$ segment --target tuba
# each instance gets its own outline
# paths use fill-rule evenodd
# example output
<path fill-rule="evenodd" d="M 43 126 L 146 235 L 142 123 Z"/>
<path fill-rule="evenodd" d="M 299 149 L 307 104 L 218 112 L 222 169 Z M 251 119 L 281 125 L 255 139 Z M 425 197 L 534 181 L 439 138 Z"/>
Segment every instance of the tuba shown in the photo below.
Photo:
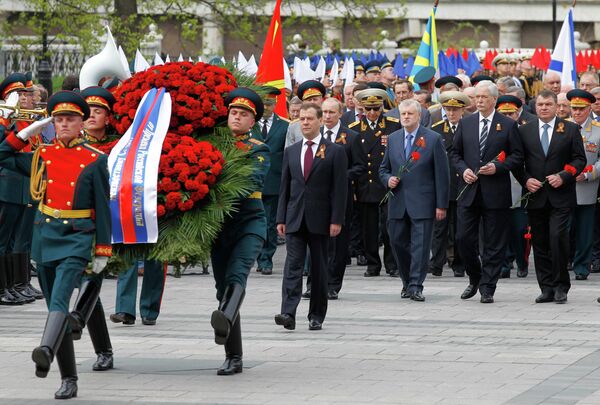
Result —
<path fill-rule="evenodd" d="M 110 30 L 106 25 L 107 33 L 107 41 L 103 50 L 98 54 L 93 56 L 86 61 L 80 70 L 79 81 L 80 89 L 83 90 L 89 87 L 96 86 L 103 77 L 115 77 L 123 81 L 131 76 L 129 69 L 123 61 Z"/>

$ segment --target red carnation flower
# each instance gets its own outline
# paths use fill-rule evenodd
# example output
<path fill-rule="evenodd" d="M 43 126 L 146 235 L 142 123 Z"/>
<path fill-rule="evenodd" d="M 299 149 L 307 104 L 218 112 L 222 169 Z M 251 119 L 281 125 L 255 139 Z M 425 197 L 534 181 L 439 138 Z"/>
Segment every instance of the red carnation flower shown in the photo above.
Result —
<path fill-rule="evenodd" d="M 504 162 L 506 159 L 506 153 L 503 151 L 502 151 L 498 154 L 497 159 L 500 162 Z"/>
<path fill-rule="evenodd" d="M 417 161 L 420 159 L 420 153 L 418 151 L 415 151 L 411 152 L 411 159 L 416 162 Z"/>
<path fill-rule="evenodd" d="M 591 173 L 593 171 L 593 167 L 592 165 L 588 165 L 584 168 L 583 173 Z"/>
<path fill-rule="evenodd" d="M 567 164 L 564 167 L 564 169 L 565 171 L 573 176 L 575 176 L 577 172 L 577 169 L 571 165 Z"/>

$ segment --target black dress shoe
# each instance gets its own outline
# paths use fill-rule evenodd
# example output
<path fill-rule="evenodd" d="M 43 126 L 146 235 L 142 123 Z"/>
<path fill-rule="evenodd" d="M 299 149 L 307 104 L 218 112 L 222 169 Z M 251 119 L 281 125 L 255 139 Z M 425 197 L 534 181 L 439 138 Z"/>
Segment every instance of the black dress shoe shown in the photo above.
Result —
<path fill-rule="evenodd" d="M 390 277 L 396 278 L 400 278 L 400 270 L 396 269 L 396 270 L 391 271 L 389 274 Z"/>
<path fill-rule="evenodd" d="M 465 275 L 465 273 L 464 269 L 458 269 L 460 270 L 453 269 L 454 278 L 455 277 L 464 277 Z"/>
<path fill-rule="evenodd" d="M 286 329 L 290 330 L 294 330 L 296 325 L 295 320 L 291 315 L 287 314 L 276 314 L 274 318 L 276 324 L 282 326 Z"/>
<path fill-rule="evenodd" d="M 314 319 L 310 319 L 312 320 L 309 320 L 309 330 L 321 330 L 322 328 L 322 323 Z"/>
<path fill-rule="evenodd" d="M 588 279 L 588 275 L 578 274 L 577 273 L 575 279 L 578 280 L 586 280 Z"/>
<path fill-rule="evenodd" d="M 554 302 L 557 304 L 565 304 L 567 301 L 567 293 L 561 292 L 556 292 L 554 296 Z"/>
<path fill-rule="evenodd" d="M 364 272 L 364 277 L 376 277 L 380 275 L 380 272 L 370 271 L 368 270 Z"/>
<path fill-rule="evenodd" d="M 300 296 L 305 299 L 310 299 L 311 297 L 311 291 L 312 290 L 308 289 Z"/>
<path fill-rule="evenodd" d="M 421 302 L 425 301 L 425 297 L 423 296 L 422 292 L 413 292 L 410 297 L 411 300 Z"/>
<path fill-rule="evenodd" d="M 131 325 L 135 324 L 135 317 L 129 314 L 121 312 L 115 314 L 111 314 L 109 318 L 114 323 L 122 323 L 125 325 Z"/>
<path fill-rule="evenodd" d="M 262 273 L 264 269 L 260 267 L 257 267 L 256 270 L 256 272 L 261 273 Z"/>
<path fill-rule="evenodd" d="M 111 369 L 113 369 L 113 356 L 112 352 L 101 352 L 97 354 L 97 359 L 92 368 L 95 371 L 105 371 Z"/>
<path fill-rule="evenodd" d="M 327 296 L 328 300 L 337 300 L 338 298 L 338 293 L 334 290 L 330 290 Z"/>
<path fill-rule="evenodd" d="M 494 303 L 494 300 L 492 296 L 487 294 L 481 295 L 480 302 L 485 304 Z"/>
<path fill-rule="evenodd" d="M 539 295 L 535 300 L 536 303 L 544 303 L 553 302 L 554 300 L 554 296 L 550 293 L 543 293 Z"/>
<path fill-rule="evenodd" d="M 264 275 L 271 275 L 272 273 L 272 268 L 263 268 L 261 272 Z"/>
<path fill-rule="evenodd" d="M 528 269 L 518 269 L 517 273 L 517 277 L 522 278 L 523 278 L 527 277 L 528 273 Z"/>
<path fill-rule="evenodd" d="M 477 285 L 473 284 L 469 284 L 461 295 L 461 299 L 466 300 L 464 299 L 469 299 L 476 295 L 478 290 L 478 283 Z"/>
<path fill-rule="evenodd" d="M 443 273 L 442 269 L 431 269 L 431 274 L 434 276 L 442 276 L 442 271 Z"/>
<path fill-rule="evenodd" d="M 147 325 L 152 326 L 156 324 L 156 319 L 151 319 L 143 317 L 142 318 L 142 323 L 143 325 Z"/>
<path fill-rule="evenodd" d="M 232 375 L 238 373 L 242 373 L 243 369 L 243 363 L 241 355 L 231 355 L 226 358 L 224 362 L 221 366 L 217 371 L 217 375 Z"/>
<path fill-rule="evenodd" d="M 357 255 L 357 265 L 360 266 L 366 266 L 368 262 L 367 261 L 366 257 L 363 255 Z"/>
<path fill-rule="evenodd" d="M 411 296 L 411 294 L 405 289 L 407 288 L 403 288 L 401 292 L 401 298 L 405 299 L 406 298 L 410 298 Z"/>
<path fill-rule="evenodd" d="M 62 379 L 61 387 L 55 393 L 55 399 L 68 399 L 72 398 L 77 397 L 77 393 L 78 389 L 77 384 L 77 377 L 67 377 Z"/>
<path fill-rule="evenodd" d="M 590 272 L 593 273 L 600 273 L 600 263 L 596 262 L 594 263 L 592 263 L 590 267 Z"/>
<path fill-rule="evenodd" d="M 510 269 L 508 270 L 502 270 L 500 276 L 500 278 L 504 279 L 506 278 L 510 278 L 511 274 L 510 273 Z"/>

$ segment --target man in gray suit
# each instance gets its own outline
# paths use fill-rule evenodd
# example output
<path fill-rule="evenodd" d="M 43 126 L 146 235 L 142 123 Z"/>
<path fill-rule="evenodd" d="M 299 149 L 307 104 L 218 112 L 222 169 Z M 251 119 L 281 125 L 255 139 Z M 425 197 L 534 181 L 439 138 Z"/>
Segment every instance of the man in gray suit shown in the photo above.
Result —
<path fill-rule="evenodd" d="M 414 98 L 414 89 L 413 85 L 410 81 L 401 79 L 403 80 L 397 80 L 393 82 L 392 87 L 395 97 L 396 104 L 399 105 L 402 101 Z M 422 107 L 420 109 L 421 112 L 420 125 L 428 128 L 431 124 L 430 113 L 426 108 Z M 384 113 L 384 116 L 396 118 L 400 119 L 399 107 L 396 107 Z"/>
<path fill-rule="evenodd" d="M 403 128 L 391 134 L 388 138 L 388 144 L 379 172 L 381 182 L 393 192 L 388 202 L 388 228 L 393 252 L 403 281 L 402 298 L 410 298 L 415 301 L 424 301 L 423 285 L 428 269 L 428 263 L 434 220 L 441 220 L 445 218 L 449 199 L 449 167 L 445 149 L 441 137 L 436 133 L 419 125 L 421 106 L 416 100 L 405 100 L 400 104 L 399 109 Z"/>

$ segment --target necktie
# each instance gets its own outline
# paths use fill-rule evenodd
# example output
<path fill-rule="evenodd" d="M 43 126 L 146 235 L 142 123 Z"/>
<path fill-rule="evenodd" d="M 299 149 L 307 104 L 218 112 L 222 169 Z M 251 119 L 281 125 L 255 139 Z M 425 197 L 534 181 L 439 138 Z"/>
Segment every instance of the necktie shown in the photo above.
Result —
<path fill-rule="evenodd" d="M 545 155 L 547 155 L 548 150 L 549 146 L 549 138 L 548 129 L 550 128 L 549 124 L 544 124 L 542 128 L 543 128 L 543 134 L 542 132 L 541 142 L 543 150 Z"/>
<path fill-rule="evenodd" d="M 371 129 L 374 130 L 375 130 L 376 126 L 376 123 L 375 122 L 371 122 L 370 125 Z"/>
<path fill-rule="evenodd" d="M 332 140 L 332 136 L 333 132 L 331 130 L 327 130 L 326 133 L 326 139 L 333 142 Z"/>
<path fill-rule="evenodd" d="M 405 158 L 408 162 L 409 159 L 412 147 L 412 140 L 413 136 L 412 134 L 408 134 L 406 135 L 405 146 L 405 151 L 404 149 L 405 154 Z"/>
<path fill-rule="evenodd" d="M 263 120 L 262 135 L 264 140 L 267 136 L 268 135 L 268 131 L 267 120 Z"/>
<path fill-rule="evenodd" d="M 456 125 L 451 125 L 452 131 L 452 133 L 455 133 L 456 129 Z"/>
<path fill-rule="evenodd" d="M 488 121 L 485 117 L 482 121 L 483 121 L 483 127 L 481 132 L 479 141 L 480 145 L 480 158 L 482 158 L 488 135 L 489 130 L 488 127 Z"/>
<path fill-rule="evenodd" d="M 307 147 L 307 149 L 304 156 L 304 176 L 306 182 L 308 178 L 312 167 L 313 159 L 313 155 L 312 146 L 314 142 L 309 140 L 304 143 Z"/>

